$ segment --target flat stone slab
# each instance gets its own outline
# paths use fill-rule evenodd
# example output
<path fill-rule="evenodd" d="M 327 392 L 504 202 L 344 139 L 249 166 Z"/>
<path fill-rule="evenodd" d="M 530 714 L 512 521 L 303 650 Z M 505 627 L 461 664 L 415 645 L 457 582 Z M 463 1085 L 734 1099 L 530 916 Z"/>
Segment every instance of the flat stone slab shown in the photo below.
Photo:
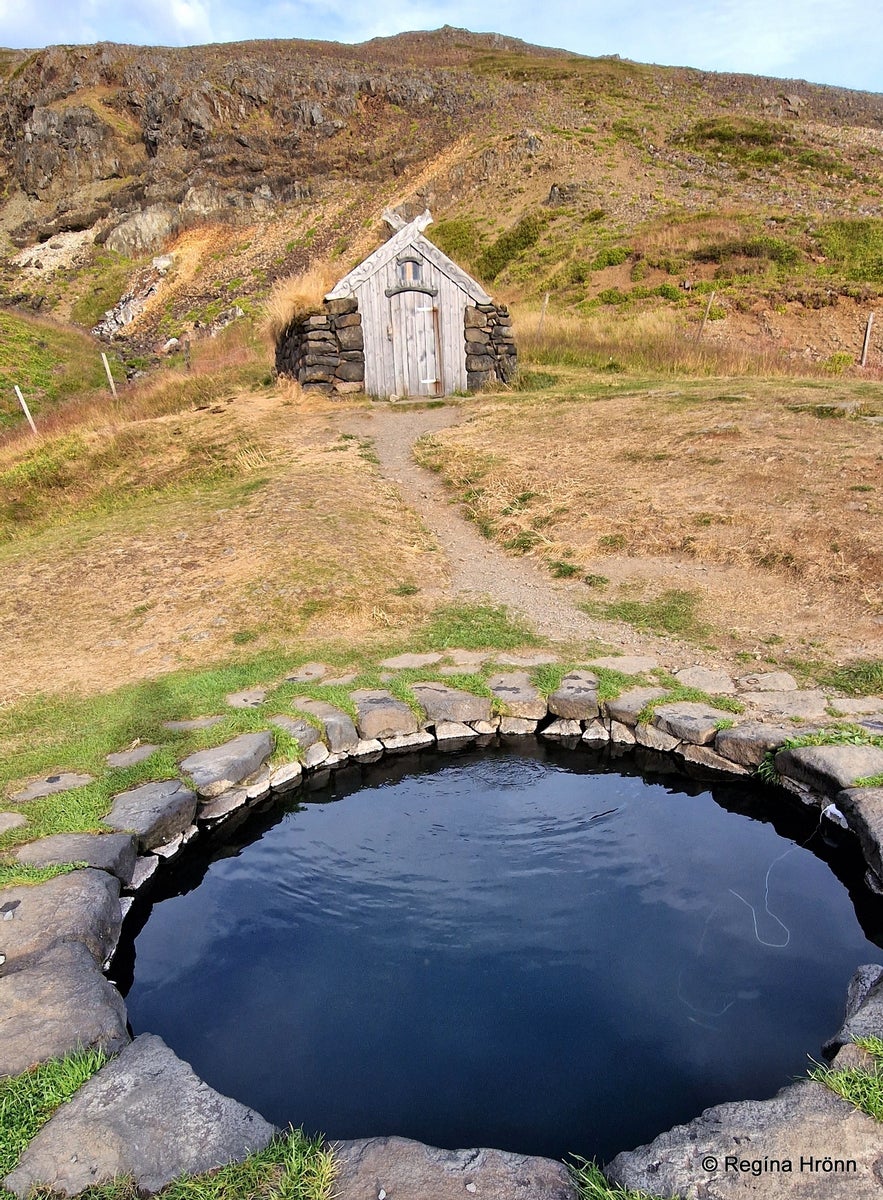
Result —
<path fill-rule="evenodd" d="M 446 656 L 452 663 L 461 668 L 474 669 L 480 667 L 490 655 L 486 652 L 460 649 L 456 648 L 447 651 Z"/>
<path fill-rule="evenodd" d="M 633 728 L 637 723 L 639 714 L 650 701 L 661 699 L 669 694 L 668 689 L 656 687 L 640 687 L 627 690 L 614 699 L 605 701 L 605 709 L 608 716 L 613 720 Z"/>
<path fill-rule="evenodd" d="M 426 730 L 419 730 L 412 733 L 394 735 L 388 738 L 379 739 L 385 751 L 392 753 L 398 753 L 429 748 L 435 744 L 435 739 Z"/>
<path fill-rule="evenodd" d="M 78 942 L 84 945 L 97 963 L 103 963 L 116 946 L 120 930 L 119 902 L 120 884 L 118 879 L 102 871 L 88 869 L 71 872 L 36 885 L 0 888 L 0 905 L 15 904 L 11 919 L 0 922 L 0 949 L 6 957 L 6 968 L 35 957 L 61 943 Z"/>
<path fill-rule="evenodd" d="M 379 1137 L 335 1144 L 335 1160 L 338 1169 L 334 1190 L 335 1200 L 376 1200 L 384 1193 L 391 1200 L 464 1200 L 473 1194 L 477 1200 L 578 1200 L 578 1193 L 563 1163 L 490 1149 L 442 1150 L 400 1137 Z"/>
<path fill-rule="evenodd" d="M 685 762 L 714 773 L 724 773 L 732 775 L 747 775 L 751 772 L 746 768 L 736 764 L 715 752 L 709 745 L 705 744 L 682 743 L 678 748 L 677 753 Z"/>
<path fill-rule="evenodd" d="M 87 834 L 62 834 L 52 835 L 24 845 L 16 851 L 15 856 L 19 862 L 39 867 L 71 863 L 85 863 L 90 867 L 115 875 L 125 885 L 130 884 L 135 864 L 137 847 L 135 835 L 127 833 L 97 835 Z"/>
<path fill-rule="evenodd" d="M 129 886 L 129 890 L 136 892 L 146 885 L 154 876 L 159 866 L 159 861 L 153 854 L 148 854 L 137 859 L 131 882 Z"/>
<path fill-rule="evenodd" d="M 530 667 L 559 663 L 560 659 L 556 654 L 548 652 L 538 652 L 534 653 L 514 654 L 508 653 L 497 655 L 494 660 L 497 664 L 505 666 Z"/>
<path fill-rule="evenodd" d="M 360 737 L 365 740 L 375 739 L 417 732 L 418 722 L 414 713 L 406 703 L 383 690 L 359 689 L 351 693 L 351 697 L 356 706 L 358 716 L 357 727 Z"/>
<path fill-rule="evenodd" d="M 198 809 L 198 816 L 199 820 L 212 823 L 222 820 L 247 805 L 248 801 L 247 789 L 240 787 L 234 787 L 227 790 L 215 798 L 201 802 Z"/>
<path fill-rule="evenodd" d="M 501 735 L 508 736 L 527 736 L 535 733 L 538 724 L 537 720 L 521 717 L 507 716 L 500 719 L 498 730 Z"/>
<path fill-rule="evenodd" d="M 275 768 L 270 773 L 269 780 L 270 790 L 279 793 L 284 793 L 292 790 L 299 786 L 302 780 L 303 771 L 300 762 L 285 763 Z"/>
<path fill-rule="evenodd" d="M 624 655 L 622 656 L 604 656 L 592 659 L 589 665 L 600 668 L 615 671 L 627 675 L 639 675 L 660 667 L 657 659 L 647 656 Z"/>
<path fill-rule="evenodd" d="M 769 1200 L 832 1200 L 832 1196 L 863 1200 L 880 1200 L 879 1163 L 883 1154 L 883 1124 L 861 1112 L 819 1083 L 807 1081 L 788 1086 L 771 1100 L 728 1103 L 710 1108 L 687 1125 L 676 1126 L 647 1145 L 619 1155 L 606 1167 L 607 1176 L 623 1187 L 645 1190 L 656 1196 L 707 1197 L 716 1200 L 741 1200 L 750 1195 Z M 855 1172 L 834 1174 L 800 1168 L 801 1157 L 821 1161 L 825 1158 L 855 1162 Z M 791 1172 L 767 1171 L 753 1178 L 750 1162 L 787 1161 L 793 1165 Z M 748 1162 L 747 1169 L 727 1168 L 727 1162 Z"/>
<path fill-rule="evenodd" d="M 789 736 L 793 736 L 794 730 L 755 722 L 746 722 L 728 729 L 720 730 L 715 737 L 715 748 L 717 752 L 737 765 L 750 769 L 756 768 L 763 760 L 767 752 L 778 750 Z"/>
<path fill-rule="evenodd" d="M 563 677 L 557 689 L 548 696 L 547 706 L 550 713 L 568 720 L 590 720 L 598 716 L 599 712 L 597 676 L 588 671 L 578 670 L 569 673 Z"/>
<path fill-rule="evenodd" d="M 269 718 L 269 723 L 283 730 L 290 736 L 296 739 L 302 751 L 306 751 L 311 746 L 321 740 L 321 732 L 309 722 L 301 718 L 295 718 L 280 714 Z"/>
<path fill-rule="evenodd" d="M 303 665 L 286 677 L 286 681 L 293 682 L 312 682 L 320 680 L 327 675 L 328 669 L 325 665 L 319 663 L 311 662 Z"/>
<path fill-rule="evenodd" d="M 20 1073 L 39 1063 L 65 1056 L 80 1047 L 87 1049 L 100 1047 L 113 1054 L 128 1043 L 126 1008 L 120 993 L 104 976 L 89 950 L 82 943 L 72 942 L 53 947 L 32 964 L 12 973 L 0 972 L 0 1077 Z"/>
<path fill-rule="evenodd" d="M 88 785 L 94 781 L 94 777 L 88 774 L 68 772 L 64 772 L 44 777 L 33 781 L 23 789 L 9 797 L 11 803 L 23 803 L 50 795 Z"/>
<path fill-rule="evenodd" d="M 122 768 L 136 765 L 151 756 L 159 747 L 153 744 L 145 743 L 124 751 L 111 753 L 106 756 L 106 760 L 109 766 L 117 768 Z"/>
<path fill-rule="evenodd" d="M 674 676 L 682 686 L 699 689 L 713 695 L 735 694 L 736 686 L 731 676 L 726 671 L 709 669 L 701 666 L 695 666 L 675 672 Z"/>
<path fill-rule="evenodd" d="M 331 756 L 327 746 L 322 742 L 317 742 L 308 748 L 303 760 L 303 769 L 308 770 L 312 770 L 319 766 Z"/>
<path fill-rule="evenodd" d="M 291 702 L 293 708 L 302 710 L 319 719 L 323 726 L 328 747 L 333 753 L 345 753 L 354 750 L 360 739 L 354 723 L 346 713 L 327 702 L 306 697 L 296 697 Z"/>
<path fill-rule="evenodd" d="M 874 715 L 883 714 L 883 698 L 874 696 L 854 698 L 832 697 L 829 701 L 831 707 L 844 715 L 851 716 Z"/>
<path fill-rule="evenodd" d="M 872 746 L 850 745 L 832 745 L 828 746 L 811 746 L 780 750 L 775 757 L 775 765 L 778 772 L 813 788 L 829 791 L 852 787 L 858 779 L 883 774 L 883 749 Z"/>
<path fill-rule="evenodd" d="M 751 691 L 780 692 L 798 690 L 797 680 L 787 672 L 775 671 L 771 672 L 750 673 L 740 676 L 737 682 L 740 690 Z"/>
<path fill-rule="evenodd" d="M 27 818 L 22 814 L 18 813 L 0 812 L 0 835 L 16 828 L 20 828 L 28 824 Z"/>
<path fill-rule="evenodd" d="M 533 720 L 540 720 L 548 714 L 546 701 L 532 682 L 527 672 L 519 671 L 494 675 L 487 682 L 488 687 L 495 697 L 504 703 L 509 717 Z"/>
<path fill-rule="evenodd" d="M 429 652 L 427 653 L 403 653 L 380 661 L 380 666 L 393 669 L 417 669 L 437 664 L 445 656 L 441 653 Z"/>
<path fill-rule="evenodd" d="M 680 701 L 656 706 L 653 723 L 658 728 L 680 740 L 690 742 L 697 745 L 704 745 L 713 741 L 718 730 L 718 722 L 733 720 L 731 713 L 699 702 L 687 701 Z"/>
<path fill-rule="evenodd" d="M 224 720 L 223 716 L 218 715 L 192 719 L 164 721 L 162 724 L 163 728 L 177 732 L 183 732 L 214 727 L 219 724 Z"/>
<path fill-rule="evenodd" d="M 265 701 L 268 691 L 266 687 L 255 687 L 226 695 L 225 700 L 230 707 L 241 709 L 259 708 Z"/>
<path fill-rule="evenodd" d="M 828 700 L 824 692 L 816 689 L 809 690 L 779 691 L 748 691 L 741 693 L 740 698 L 745 704 L 762 712 L 775 717 L 798 717 L 808 719 L 818 719 L 826 716 Z"/>
<path fill-rule="evenodd" d="M 147 783 L 116 796 L 110 813 L 103 819 L 105 824 L 118 831 L 136 833 L 140 850 L 149 850 L 168 841 L 182 832 L 192 823 L 197 808 L 197 795 L 178 779 Z"/>
<path fill-rule="evenodd" d="M 611 735 L 606 726 L 601 720 L 595 720 L 586 726 L 581 739 L 584 743 L 591 744 L 602 744 L 611 740 Z"/>
<path fill-rule="evenodd" d="M 181 770 L 191 777 L 200 797 L 212 798 L 256 773 L 272 754 L 274 744 L 272 735 L 268 730 L 255 733 L 243 734 L 219 746 L 196 752 L 180 762 Z"/>
<path fill-rule="evenodd" d="M 180 1174 L 204 1172 L 241 1159 L 268 1144 L 276 1130 L 256 1112 L 210 1088 L 154 1034 L 141 1035 L 80 1088 L 38 1133 L 21 1157 L 20 1165 L 4 1179 L 5 1186 L 23 1200 L 35 1188 L 73 1196 L 92 1184 L 99 1185 L 120 1176 L 131 1176 L 140 1193 L 155 1193 Z"/>
<path fill-rule="evenodd" d="M 473 721 L 489 721 L 491 716 L 492 702 L 490 698 L 480 696 L 436 682 L 420 682 L 412 685 L 412 689 L 424 710 L 428 723 L 432 725 L 446 722 L 465 723 Z"/>
<path fill-rule="evenodd" d="M 850 827 L 856 834 L 859 840 L 865 860 L 880 882 L 883 883 L 883 788 L 879 787 L 845 789 L 836 796 L 836 803 L 847 819 Z M 883 1036 L 883 1025 L 881 1025 L 881 1036 Z"/>
<path fill-rule="evenodd" d="M 358 761 L 370 762 L 375 761 L 381 757 L 383 753 L 383 745 L 378 739 L 361 739 L 354 750 L 350 752 L 350 757 Z"/>

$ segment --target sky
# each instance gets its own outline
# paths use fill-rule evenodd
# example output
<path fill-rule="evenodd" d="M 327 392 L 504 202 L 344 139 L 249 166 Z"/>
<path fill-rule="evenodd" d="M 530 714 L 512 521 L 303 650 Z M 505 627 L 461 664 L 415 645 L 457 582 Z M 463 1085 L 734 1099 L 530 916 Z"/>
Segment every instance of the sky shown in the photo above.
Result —
<path fill-rule="evenodd" d="M 589 55 L 617 54 L 637 61 L 775 76 L 883 92 L 883 24 L 867 0 L 669 0 L 544 0 L 485 0 L 481 6 L 470 0 L 389 0 L 386 5 L 327 0 L 127 0 L 0 0 L 0 46 L 36 48 L 50 43 L 87 43 L 101 40 L 156 45 L 179 45 L 264 38 L 317 38 L 351 43 L 413 29 L 432 29 L 447 24 L 483 32 L 492 31 Z"/>

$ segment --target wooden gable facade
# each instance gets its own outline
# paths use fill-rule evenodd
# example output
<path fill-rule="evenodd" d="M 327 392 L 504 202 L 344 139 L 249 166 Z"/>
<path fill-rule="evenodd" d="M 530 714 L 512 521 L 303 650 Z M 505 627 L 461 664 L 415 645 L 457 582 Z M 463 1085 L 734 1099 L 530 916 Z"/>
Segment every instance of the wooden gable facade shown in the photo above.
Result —
<path fill-rule="evenodd" d="M 344 276 L 324 298 L 323 311 L 300 319 L 284 332 L 277 347 L 277 371 L 297 379 L 302 385 L 339 393 L 360 390 L 381 398 L 436 397 L 480 388 L 495 378 L 507 382 L 515 375 L 516 351 L 507 308 L 495 304 L 482 286 L 452 261 L 423 234 L 432 219 L 428 211 L 406 224 L 389 211 L 384 216 L 396 228 L 390 239 Z"/>

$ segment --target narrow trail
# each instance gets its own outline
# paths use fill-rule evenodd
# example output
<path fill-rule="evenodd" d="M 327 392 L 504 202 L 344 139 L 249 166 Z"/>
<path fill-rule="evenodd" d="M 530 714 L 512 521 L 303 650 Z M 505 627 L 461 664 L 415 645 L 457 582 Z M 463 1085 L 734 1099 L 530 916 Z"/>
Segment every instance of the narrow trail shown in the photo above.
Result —
<path fill-rule="evenodd" d="M 659 655 L 666 666 L 672 668 L 697 661 L 696 649 L 671 640 L 642 635 L 623 624 L 594 619 L 576 607 L 586 590 L 578 583 L 552 580 L 528 558 L 516 558 L 482 536 L 462 514 L 439 479 L 412 459 L 412 448 L 418 437 L 459 423 L 464 417 L 458 405 L 450 404 L 442 408 L 385 407 L 348 415 L 343 422 L 344 431 L 372 438 L 383 476 L 398 487 L 405 501 L 415 509 L 436 538 L 447 557 L 453 597 L 467 599 L 488 598 L 523 616 L 539 634 L 558 640 L 595 640 L 607 643 L 614 651 Z"/>

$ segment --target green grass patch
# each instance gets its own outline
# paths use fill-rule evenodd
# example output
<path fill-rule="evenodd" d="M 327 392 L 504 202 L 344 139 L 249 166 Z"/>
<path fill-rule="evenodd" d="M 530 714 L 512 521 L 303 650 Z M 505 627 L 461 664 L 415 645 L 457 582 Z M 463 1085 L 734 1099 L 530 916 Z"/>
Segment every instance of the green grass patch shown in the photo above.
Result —
<path fill-rule="evenodd" d="M 818 234 L 820 248 L 831 266 L 843 273 L 848 280 L 883 283 L 883 218 L 861 218 L 835 220 L 821 225 Z"/>
<path fill-rule="evenodd" d="M 661 705 L 685 701 L 700 703 L 735 714 L 744 713 L 744 705 L 733 696 L 712 695 L 701 690 L 680 684 L 675 678 L 664 671 L 657 669 L 652 673 L 660 686 L 668 689 L 668 695 L 649 701 L 641 710 L 638 719 L 640 723 L 648 724 L 652 721 L 655 709 Z M 723 729 L 732 726 L 733 722 L 723 718 L 718 722 Z"/>
<path fill-rule="evenodd" d="M 89 1050 L 42 1064 L 25 1073 L 0 1080 L 0 1180 L 15 1168 L 24 1149 L 61 1104 L 70 1099 L 80 1086 L 99 1070 L 106 1060 L 106 1055 L 100 1050 Z M 0 1188 L 0 1199 L 12 1200 L 11 1194 Z"/>
<path fill-rule="evenodd" d="M 432 241 L 450 257 L 455 261 L 465 265 L 471 265 L 479 258 L 481 251 L 481 234 L 474 220 L 465 218 L 455 218 L 434 223 L 432 229 Z"/>
<path fill-rule="evenodd" d="M 855 1044 L 870 1055 L 872 1061 L 867 1068 L 858 1067 L 836 1068 L 818 1065 L 809 1072 L 810 1078 L 825 1085 L 861 1111 L 866 1113 L 878 1121 L 883 1121 L 883 1040 L 877 1037 L 855 1038 Z"/>
<path fill-rule="evenodd" d="M 486 649 L 510 650 L 522 647 L 539 646 L 542 642 L 525 621 L 510 614 L 504 606 L 450 604 L 437 609 L 426 626 L 414 637 L 419 649 L 438 650 L 457 648 L 477 650 Z"/>
<path fill-rule="evenodd" d="M 572 671 L 581 670 L 590 671 L 598 680 L 598 697 L 601 702 L 617 698 L 624 690 L 645 682 L 643 677 L 630 676 L 612 669 L 599 667 L 589 664 L 572 661 L 567 663 L 542 664 L 532 669 L 531 676 L 533 683 L 546 698 L 559 687 L 563 678 Z"/>
<path fill-rule="evenodd" d="M 63 864 L 44 867 L 37 867 L 27 864 L 22 864 L 12 861 L 7 862 L 0 858 L 0 888 L 12 886 L 27 886 L 42 883 L 54 878 L 68 873 L 80 866 L 86 866 L 86 864 Z"/>
<path fill-rule="evenodd" d="M 863 788 L 879 788 L 883 787 L 883 772 L 874 775 L 858 778 L 852 786 Z"/>
<path fill-rule="evenodd" d="M 624 599 L 609 601 L 592 600 L 581 603 L 580 607 L 591 616 L 609 620 L 624 621 L 641 630 L 658 634 L 667 634 L 694 641 L 701 641 L 708 636 L 709 628 L 697 615 L 700 598 L 698 594 L 687 590 L 671 589 L 650 600 Z"/>
<path fill-rule="evenodd" d="M 90 267 L 79 274 L 78 281 L 82 286 L 71 308 L 71 320 L 76 324 L 89 328 L 95 326 L 105 313 L 116 305 L 129 288 L 131 277 L 136 267 L 141 265 L 117 253 L 103 248 L 97 251 Z"/>
<path fill-rule="evenodd" d="M 883 694 L 883 659 L 867 659 L 853 661 L 817 672 L 817 680 L 821 686 L 832 688 L 851 696 L 861 696 Z"/>
<path fill-rule="evenodd" d="M 85 334 L 38 319 L 0 310 L 0 430 L 21 425 L 25 419 L 12 388 L 18 384 L 34 417 L 65 399 L 107 386 L 98 344 Z"/>
<path fill-rule="evenodd" d="M 477 259 L 475 265 L 480 276 L 489 282 L 493 281 L 516 257 L 536 244 L 548 223 L 549 217 L 547 213 L 534 213 L 523 216 L 514 227 L 500 235 Z"/>
<path fill-rule="evenodd" d="M 578 1156 L 572 1156 L 573 1161 L 567 1166 L 581 1200 L 661 1200 L 648 1193 L 638 1190 L 624 1188 L 607 1180 L 597 1163 L 589 1161 Z"/>

